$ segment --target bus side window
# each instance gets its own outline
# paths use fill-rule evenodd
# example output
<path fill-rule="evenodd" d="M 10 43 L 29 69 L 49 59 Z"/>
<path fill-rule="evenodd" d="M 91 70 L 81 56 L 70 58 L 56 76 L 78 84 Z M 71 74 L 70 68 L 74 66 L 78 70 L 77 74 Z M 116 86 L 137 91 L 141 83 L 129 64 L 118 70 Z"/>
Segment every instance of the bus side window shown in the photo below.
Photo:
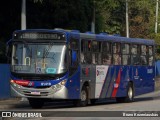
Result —
<path fill-rule="evenodd" d="M 154 61 L 153 56 L 153 46 L 149 46 L 148 49 L 149 61 L 149 65 L 152 66 L 153 64 L 153 59 Z"/>
<path fill-rule="evenodd" d="M 114 43 L 112 44 L 113 50 L 113 64 L 116 65 L 120 65 L 121 63 L 121 44 L 119 43 Z"/>
<path fill-rule="evenodd" d="M 96 41 L 92 41 L 92 64 L 101 64 L 101 52 L 100 54 L 101 50 L 101 42 Z"/>
<path fill-rule="evenodd" d="M 91 41 L 85 40 L 81 40 L 81 63 L 84 64 L 91 64 L 92 63 L 92 59 L 91 48 Z"/>
<path fill-rule="evenodd" d="M 122 44 L 122 64 L 125 65 L 129 65 L 130 63 L 130 45 L 128 44 Z"/>
<path fill-rule="evenodd" d="M 131 47 L 131 64 L 134 65 L 139 65 L 140 64 L 139 53 L 140 55 L 139 45 L 137 45 L 133 44 Z"/>
<path fill-rule="evenodd" d="M 148 64 L 147 55 L 147 46 L 145 45 L 141 45 L 141 58 L 140 56 L 141 60 L 141 64 L 143 65 L 147 65 Z"/>
<path fill-rule="evenodd" d="M 111 50 L 112 51 L 111 43 L 109 42 L 103 42 L 102 47 L 102 64 L 107 65 L 105 64 L 110 65 L 112 62 L 112 57 L 111 52 L 112 54 Z"/>

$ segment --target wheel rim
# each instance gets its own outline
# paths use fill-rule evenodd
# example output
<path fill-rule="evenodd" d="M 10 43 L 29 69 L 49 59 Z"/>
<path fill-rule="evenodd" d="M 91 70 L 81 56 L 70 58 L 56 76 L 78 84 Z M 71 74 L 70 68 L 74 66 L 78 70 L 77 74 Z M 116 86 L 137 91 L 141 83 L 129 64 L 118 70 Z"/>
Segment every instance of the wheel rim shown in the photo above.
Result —
<path fill-rule="evenodd" d="M 81 93 L 81 101 L 86 101 L 87 97 L 87 95 L 85 91 L 83 90 Z"/>
<path fill-rule="evenodd" d="M 133 91 L 131 87 L 129 87 L 128 94 L 129 99 L 132 99 L 133 97 Z"/>

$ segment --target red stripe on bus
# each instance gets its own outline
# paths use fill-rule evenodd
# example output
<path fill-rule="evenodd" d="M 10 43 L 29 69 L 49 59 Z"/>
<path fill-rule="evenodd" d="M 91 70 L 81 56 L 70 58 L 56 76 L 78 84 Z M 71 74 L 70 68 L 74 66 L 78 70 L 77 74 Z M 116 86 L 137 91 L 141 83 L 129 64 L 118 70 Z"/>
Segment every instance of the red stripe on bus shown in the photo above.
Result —
<path fill-rule="evenodd" d="M 118 87 L 114 87 L 112 94 L 112 97 L 116 97 L 116 96 L 120 82 L 121 76 L 121 70 L 119 70 L 118 76 L 115 83 L 118 84 Z"/>

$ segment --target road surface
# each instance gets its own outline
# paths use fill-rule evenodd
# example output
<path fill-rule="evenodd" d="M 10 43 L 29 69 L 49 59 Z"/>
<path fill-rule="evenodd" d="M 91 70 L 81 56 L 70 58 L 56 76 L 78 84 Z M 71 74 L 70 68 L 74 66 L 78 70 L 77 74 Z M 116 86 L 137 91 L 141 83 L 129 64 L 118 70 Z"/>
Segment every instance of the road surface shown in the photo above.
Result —
<path fill-rule="evenodd" d="M 20 101 L 19 99 L 15 100 L 16 99 L 10 100 L 0 101 L 0 107 L 1 111 L 24 112 L 37 112 L 41 113 L 42 117 L 43 118 L 38 118 L 38 120 L 42 120 L 46 119 L 45 116 L 48 119 L 53 119 L 60 120 L 58 119 L 65 120 L 75 119 L 78 120 L 82 120 L 86 119 L 87 120 L 91 119 L 96 120 L 102 119 L 106 120 L 106 116 L 109 120 L 121 119 L 125 120 L 132 119 L 137 119 L 141 120 L 142 119 L 146 119 L 150 120 L 152 119 L 156 120 L 160 119 L 160 91 L 155 92 L 143 95 L 136 97 L 134 102 L 130 103 L 118 103 L 117 104 L 115 100 L 110 100 L 98 102 L 94 105 L 89 105 L 85 107 L 74 107 L 71 101 L 66 103 L 64 102 L 54 102 L 46 103 L 44 107 L 41 109 L 32 109 L 29 105 L 28 101 Z M 159 116 L 157 117 L 132 117 L 132 116 L 135 111 L 135 114 L 144 113 L 144 111 L 153 115 L 153 114 L 157 114 Z M 123 117 L 122 113 L 123 115 L 127 114 L 127 117 Z M 22 118 L 13 118 L 16 120 Z M 72 117 L 75 115 L 77 117 Z M 62 116 L 62 118 L 60 117 L 58 116 Z M 11 118 L 6 118 L 9 119 Z"/>

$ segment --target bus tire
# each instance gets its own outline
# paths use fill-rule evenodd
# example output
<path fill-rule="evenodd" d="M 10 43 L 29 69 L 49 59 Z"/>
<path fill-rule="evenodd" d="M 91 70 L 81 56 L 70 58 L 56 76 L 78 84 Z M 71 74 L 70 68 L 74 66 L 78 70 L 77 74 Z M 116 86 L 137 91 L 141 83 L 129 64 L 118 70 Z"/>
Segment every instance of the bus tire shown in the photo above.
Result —
<path fill-rule="evenodd" d="M 133 84 L 131 83 L 129 83 L 127 89 L 127 96 L 125 97 L 118 97 L 117 96 L 116 101 L 120 103 L 125 102 L 133 102 L 134 100 L 134 93 Z"/>
<path fill-rule="evenodd" d="M 34 109 L 42 108 L 44 104 L 44 101 L 42 99 L 32 98 L 28 98 L 30 106 Z"/>
<path fill-rule="evenodd" d="M 88 103 L 88 91 L 87 86 L 83 86 L 80 94 L 80 99 L 76 100 L 73 101 L 75 102 L 73 102 L 75 106 L 79 107 L 83 107 L 87 105 Z"/>

